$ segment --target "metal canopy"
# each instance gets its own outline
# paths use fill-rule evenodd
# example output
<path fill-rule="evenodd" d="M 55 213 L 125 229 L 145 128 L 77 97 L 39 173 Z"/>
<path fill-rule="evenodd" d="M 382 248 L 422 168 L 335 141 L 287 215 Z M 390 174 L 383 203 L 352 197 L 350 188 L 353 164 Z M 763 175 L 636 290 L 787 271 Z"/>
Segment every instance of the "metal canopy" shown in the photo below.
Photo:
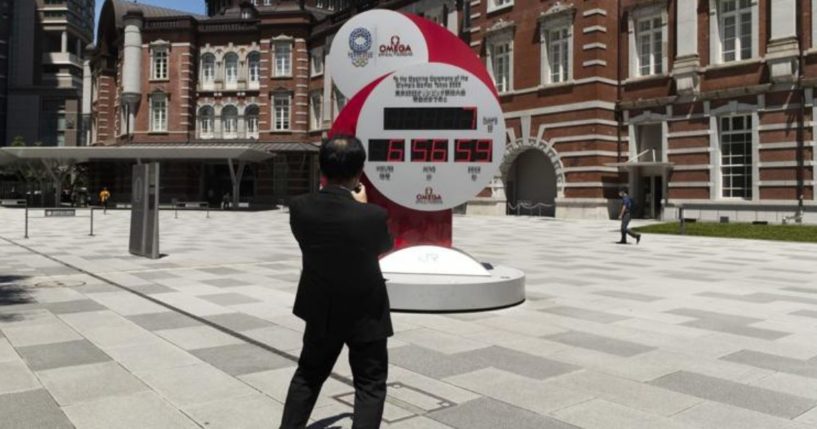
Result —
<path fill-rule="evenodd" d="M 0 148 L 0 163 L 6 163 L 18 160 L 45 160 L 75 162 L 85 162 L 99 160 L 222 160 L 228 159 L 237 161 L 254 162 L 259 162 L 272 158 L 274 154 L 249 145 L 241 146 L 229 145 L 128 145 L 127 146 L 57 147 L 8 147 Z"/>

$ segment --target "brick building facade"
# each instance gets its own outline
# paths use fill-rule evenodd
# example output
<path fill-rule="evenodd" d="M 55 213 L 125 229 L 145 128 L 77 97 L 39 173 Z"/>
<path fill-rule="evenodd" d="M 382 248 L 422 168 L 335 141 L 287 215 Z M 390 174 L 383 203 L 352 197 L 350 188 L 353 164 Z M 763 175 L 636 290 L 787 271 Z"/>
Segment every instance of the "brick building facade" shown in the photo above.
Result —
<path fill-rule="evenodd" d="M 483 57 L 497 85 L 508 127 L 508 150 L 500 173 L 490 187 L 469 203 L 467 211 L 505 213 L 507 208 L 544 202 L 545 213 L 562 217 L 607 218 L 617 210 L 617 189 L 627 184 L 646 217 L 674 217 L 681 203 L 693 217 L 778 221 L 802 208 L 808 217 L 815 206 L 814 86 L 817 82 L 817 21 L 811 18 L 817 0 L 572 0 L 481 0 L 362 1 L 208 0 L 208 16 L 198 16 L 115 0 L 108 0 L 102 13 L 92 68 L 94 84 L 90 144 L 199 144 L 251 142 L 279 154 L 270 163 L 254 166 L 245 198 L 261 204 L 316 188 L 314 148 L 345 101 L 332 84 L 332 72 L 322 63 L 335 31 L 353 14 L 377 6 L 421 14 L 449 28 Z M 206 189 L 220 186 L 208 182 L 224 175 L 226 166 L 203 165 L 178 168 L 178 198 L 209 198 Z M 139 67 L 128 71 L 128 33 L 138 36 Z M 126 72 L 135 73 L 129 93 Z"/>

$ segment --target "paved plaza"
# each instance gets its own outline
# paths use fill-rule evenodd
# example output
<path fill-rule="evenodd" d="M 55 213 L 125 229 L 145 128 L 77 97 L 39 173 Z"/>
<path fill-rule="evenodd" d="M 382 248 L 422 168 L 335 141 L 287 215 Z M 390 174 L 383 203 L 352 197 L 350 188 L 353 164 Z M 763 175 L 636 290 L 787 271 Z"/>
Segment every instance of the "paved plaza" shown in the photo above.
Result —
<path fill-rule="evenodd" d="M 396 334 L 390 341 L 389 395 L 382 427 L 410 429 L 681 428 L 817 428 L 817 245 L 649 235 L 639 245 L 617 246 L 617 223 L 506 217 L 454 217 L 455 245 L 489 263 L 511 265 L 527 273 L 527 302 L 511 309 L 461 314 L 393 314 Z M 277 425 L 300 346 L 303 324 L 291 314 L 301 257 L 290 231 L 286 212 L 193 212 L 161 212 L 161 260 L 148 260 L 127 254 L 129 211 L 95 212 L 95 237 L 88 236 L 88 211 L 79 211 L 77 218 L 44 218 L 41 210 L 31 210 L 30 239 L 23 239 L 23 210 L 0 210 L 0 428 L 271 428 Z M 313 412 L 314 428 L 349 428 L 353 397 L 349 367 L 343 355 Z"/>

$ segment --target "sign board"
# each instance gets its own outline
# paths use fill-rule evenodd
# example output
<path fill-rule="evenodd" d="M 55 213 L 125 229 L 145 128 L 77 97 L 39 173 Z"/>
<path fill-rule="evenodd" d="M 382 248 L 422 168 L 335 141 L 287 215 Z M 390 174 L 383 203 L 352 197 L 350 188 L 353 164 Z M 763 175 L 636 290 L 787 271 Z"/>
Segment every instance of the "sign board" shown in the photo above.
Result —
<path fill-rule="evenodd" d="M 72 217 L 76 216 L 76 209 L 66 209 L 58 208 L 56 209 L 45 209 L 45 214 L 44 212 L 45 217 Z"/>
<path fill-rule="evenodd" d="M 159 163 L 149 163 L 133 165 L 131 211 L 131 224 L 129 250 L 132 254 L 155 259 L 159 257 Z"/>

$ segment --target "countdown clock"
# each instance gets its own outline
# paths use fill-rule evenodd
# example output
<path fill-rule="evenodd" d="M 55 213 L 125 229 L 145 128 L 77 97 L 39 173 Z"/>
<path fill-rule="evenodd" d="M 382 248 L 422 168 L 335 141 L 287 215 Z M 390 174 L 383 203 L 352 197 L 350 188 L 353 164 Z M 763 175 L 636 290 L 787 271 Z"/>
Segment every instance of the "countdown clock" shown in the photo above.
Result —
<path fill-rule="evenodd" d="M 487 185 L 497 171 L 504 154 L 505 128 L 500 106 L 492 90 L 470 72 L 450 64 L 433 63 L 406 67 L 386 76 L 372 90 L 358 95 L 365 97 L 357 119 L 356 134 L 362 141 L 367 152 L 366 176 L 385 197 L 404 207 L 421 211 L 438 211 L 453 208 L 471 199 Z"/>

